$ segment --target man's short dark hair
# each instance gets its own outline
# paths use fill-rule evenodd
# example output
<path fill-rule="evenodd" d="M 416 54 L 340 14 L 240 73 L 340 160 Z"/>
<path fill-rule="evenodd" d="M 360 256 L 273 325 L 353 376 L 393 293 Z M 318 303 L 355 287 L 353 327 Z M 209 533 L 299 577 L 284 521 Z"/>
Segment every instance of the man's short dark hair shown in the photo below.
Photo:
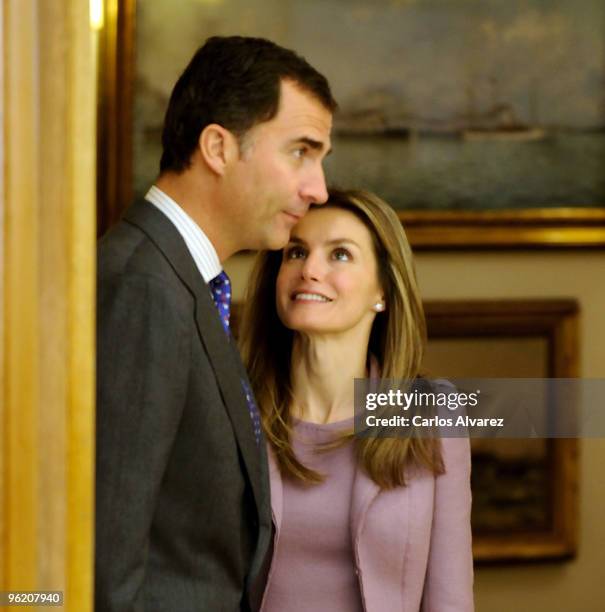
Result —
<path fill-rule="evenodd" d="M 247 131 L 256 124 L 268 121 L 276 115 L 279 107 L 281 80 L 290 80 L 319 101 L 329 112 L 334 112 L 337 106 L 326 78 L 317 71 L 301 56 L 266 39 L 247 37 L 233 36 L 229 37 L 212 37 L 197 51 L 173 89 L 165 117 L 162 136 L 163 152 L 160 163 L 160 172 L 170 171 L 181 172 L 189 166 L 191 157 L 197 146 L 200 134 L 207 125 L 217 123 L 235 134 L 240 141 Z"/>

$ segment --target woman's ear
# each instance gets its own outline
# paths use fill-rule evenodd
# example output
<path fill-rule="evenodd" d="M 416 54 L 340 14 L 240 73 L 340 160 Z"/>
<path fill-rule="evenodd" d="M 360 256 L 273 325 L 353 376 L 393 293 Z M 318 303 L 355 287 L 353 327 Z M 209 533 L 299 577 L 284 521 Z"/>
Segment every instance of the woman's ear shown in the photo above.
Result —
<path fill-rule="evenodd" d="M 238 154 L 239 146 L 235 137 L 230 131 L 217 124 L 209 124 L 201 132 L 198 142 L 198 147 L 202 157 L 208 167 L 215 173 L 222 176 L 225 172 L 226 168 L 230 161 Z"/>

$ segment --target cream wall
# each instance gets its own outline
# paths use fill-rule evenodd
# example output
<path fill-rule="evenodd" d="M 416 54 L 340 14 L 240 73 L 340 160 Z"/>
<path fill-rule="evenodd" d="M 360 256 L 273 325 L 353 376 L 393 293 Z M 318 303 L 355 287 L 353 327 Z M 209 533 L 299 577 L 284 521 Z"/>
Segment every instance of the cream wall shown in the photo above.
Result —
<path fill-rule="evenodd" d="M 416 266 L 424 299 L 523 298 L 573 297 L 580 302 L 581 373 L 583 377 L 605 378 L 605 252 L 569 252 L 419 253 Z M 605 607 L 605 487 L 602 480 L 605 467 L 605 439 L 581 440 L 580 461 L 580 529 L 579 552 L 576 560 L 560 563 L 476 568 L 475 597 L 478 612 L 509 612 L 513 610 L 539 612 L 601 612 Z M 251 256 L 237 256 L 227 263 L 227 270 L 232 275 L 235 299 L 241 299 L 251 261 Z"/>

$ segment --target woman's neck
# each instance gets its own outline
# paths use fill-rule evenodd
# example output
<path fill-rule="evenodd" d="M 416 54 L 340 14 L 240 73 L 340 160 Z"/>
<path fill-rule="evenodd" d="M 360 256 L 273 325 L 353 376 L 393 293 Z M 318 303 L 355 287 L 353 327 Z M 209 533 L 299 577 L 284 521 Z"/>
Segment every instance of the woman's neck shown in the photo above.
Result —
<path fill-rule="evenodd" d="M 302 420 L 317 423 L 329 423 L 339 421 L 354 417 L 354 378 L 361 378 L 367 376 L 366 368 L 368 339 L 368 333 L 363 337 L 344 338 L 340 336 L 320 336 L 296 334 L 291 357 L 291 372 L 294 400 L 292 415 Z"/>

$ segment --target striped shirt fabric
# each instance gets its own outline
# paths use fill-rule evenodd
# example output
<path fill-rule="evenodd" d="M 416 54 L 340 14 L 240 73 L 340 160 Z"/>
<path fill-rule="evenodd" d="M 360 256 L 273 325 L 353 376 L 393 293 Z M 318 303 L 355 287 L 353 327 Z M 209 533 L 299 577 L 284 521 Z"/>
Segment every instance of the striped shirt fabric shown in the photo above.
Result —
<path fill-rule="evenodd" d="M 155 206 L 171 221 L 183 238 L 190 253 L 206 284 L 222 272 L 222 267 L 215 249 L 207 236 L 195 221 L 171 198 L 156 186 L 154 184 L 146 194 L 145 199 Z"/>

